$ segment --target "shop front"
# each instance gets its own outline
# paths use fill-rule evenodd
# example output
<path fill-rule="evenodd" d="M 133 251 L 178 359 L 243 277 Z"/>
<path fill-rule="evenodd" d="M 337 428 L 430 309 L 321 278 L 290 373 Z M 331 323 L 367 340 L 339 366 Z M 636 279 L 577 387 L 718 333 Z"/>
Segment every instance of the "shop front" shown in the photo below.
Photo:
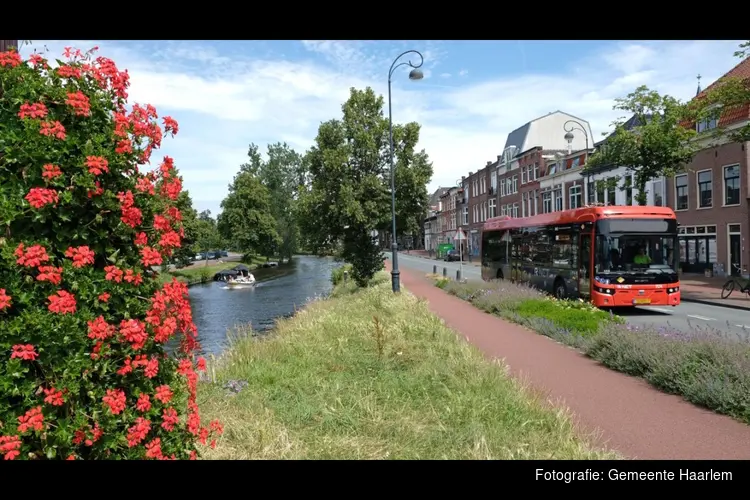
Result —
<path fill-rule="evenodd" d="M 716 234 L 718 228 L 714 225 L 708 225 L 704 226 L 680 226 L 678 229 L 679 249 L 680 267 L 684 273 L 697 273 L 704 274 L 706 269 L 714 270 L 714 265 L 718 262 L 717 239 Z"/>

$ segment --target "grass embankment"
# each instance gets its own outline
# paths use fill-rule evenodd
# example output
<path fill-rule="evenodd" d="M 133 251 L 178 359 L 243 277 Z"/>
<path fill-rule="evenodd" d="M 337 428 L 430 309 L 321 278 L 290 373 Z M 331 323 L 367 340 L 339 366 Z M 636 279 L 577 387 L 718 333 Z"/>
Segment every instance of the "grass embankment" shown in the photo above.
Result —
<path fill-rule="evenodd" d="M 380 273 L 368 289 L 357 290 L 351 281 L 338 285 L 329 299 L 313 302 L 292 318 L 279 321 L 274 334 L 262 340 L 251 338 L 238 340 L 225 356 L 208 368 L 214 383 L 203 382 L 200 405 L 206 418 L 221 418 L 226 430 L 215 449 L 206 451 L 206 458 L 215 459 L 570 459 L 611 458 L 615 455 L 594 451 L 576 435 L 567 414 L 538 400 L 507 375 L 501 363 L 488 361 L 476 350 L 461 339 L 428 310 L 427 304 L 407 292 L 395 296 L 390 290 L 387 273 Z"/>
<path fill-rule="evenodd" d="M 436 276 L 436 285 L 453 295 L 468 301 L 478 308 L 528 327 L 533 330 L 577 349 L 611 369 L 642 378 L 663 391 L 681 396 L 686 400 L 750 424 L 750 341 L 745 337 L 730 336 L 718 330 L 696 329 L 686 332 L 669 327 L 638 327 L 626 324 L 622 319 L 580 301 L 558 301 L 528 287 L 503 281 L 459 283 Z"/>

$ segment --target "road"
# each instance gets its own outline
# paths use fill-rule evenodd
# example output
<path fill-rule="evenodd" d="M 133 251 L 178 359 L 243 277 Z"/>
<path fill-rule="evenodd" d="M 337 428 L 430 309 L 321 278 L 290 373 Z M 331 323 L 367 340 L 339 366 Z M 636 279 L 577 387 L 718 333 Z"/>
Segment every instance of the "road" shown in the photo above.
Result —
<path fill-rule="evenodd" d="M 635 325 L 653 325 L 659 327 L 670 327 L 685 331 L 695 328 L 717 330 L 726 334 L 750 340 L 750 318 L 747 311 L 723 307 L 690 302 L 683 302 L 677 307 L 646 307 L 620 313 L 628 322 Z M 438 274 L 442 274 L 442 269 L 446 267 L 448 276 L 455 279 L 460 263 L 431 260 L 399 253 L 399 267 L 425 273 L 432 273 L 433 265 L 437 265 Z M 463 264 L 463 277 L 468 280 L 481 280 L 480 268 L 469 264 Z M 387 258 L 391 257 L 390 253 L 386 253 Z"/>

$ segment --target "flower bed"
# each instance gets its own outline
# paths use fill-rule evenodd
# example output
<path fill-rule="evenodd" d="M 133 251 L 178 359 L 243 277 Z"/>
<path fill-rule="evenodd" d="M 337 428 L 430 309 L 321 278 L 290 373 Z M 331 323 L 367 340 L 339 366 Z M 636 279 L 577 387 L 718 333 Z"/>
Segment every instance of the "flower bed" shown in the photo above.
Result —
<path fill-rule="evenodd" d="M 695 329 L 687 333 L 672 328 L 640 327 L 628 325 L 620 318 L 580 301 L 559 301 L 531 288 L 504 281 L 460 283 L 442 278 L 435 278 L 437 286 L 487 312 L 526 326 L 535 331 L 575 348 L 612 369 L 642 378 L 661 390 L 680 395 L 691 402 L 750 424 L 750 342 L 745 338 L 731 337 L 719 331 L 706 329 Z"/>

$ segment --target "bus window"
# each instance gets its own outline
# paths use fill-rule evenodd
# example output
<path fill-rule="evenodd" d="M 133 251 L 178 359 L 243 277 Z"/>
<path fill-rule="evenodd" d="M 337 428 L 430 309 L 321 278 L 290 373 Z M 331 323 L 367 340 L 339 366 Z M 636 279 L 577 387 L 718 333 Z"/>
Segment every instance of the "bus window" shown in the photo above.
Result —
<path fill-rule="evenodd" d="M 596 271 L 604 273 L 611 271 L 627 271 L 641 269 L 655 269 L 674 268 L 673 258 L 674 236 L 656 235 L 620 235 L 614 236 L 598 235 L 596 242 Z"/>

